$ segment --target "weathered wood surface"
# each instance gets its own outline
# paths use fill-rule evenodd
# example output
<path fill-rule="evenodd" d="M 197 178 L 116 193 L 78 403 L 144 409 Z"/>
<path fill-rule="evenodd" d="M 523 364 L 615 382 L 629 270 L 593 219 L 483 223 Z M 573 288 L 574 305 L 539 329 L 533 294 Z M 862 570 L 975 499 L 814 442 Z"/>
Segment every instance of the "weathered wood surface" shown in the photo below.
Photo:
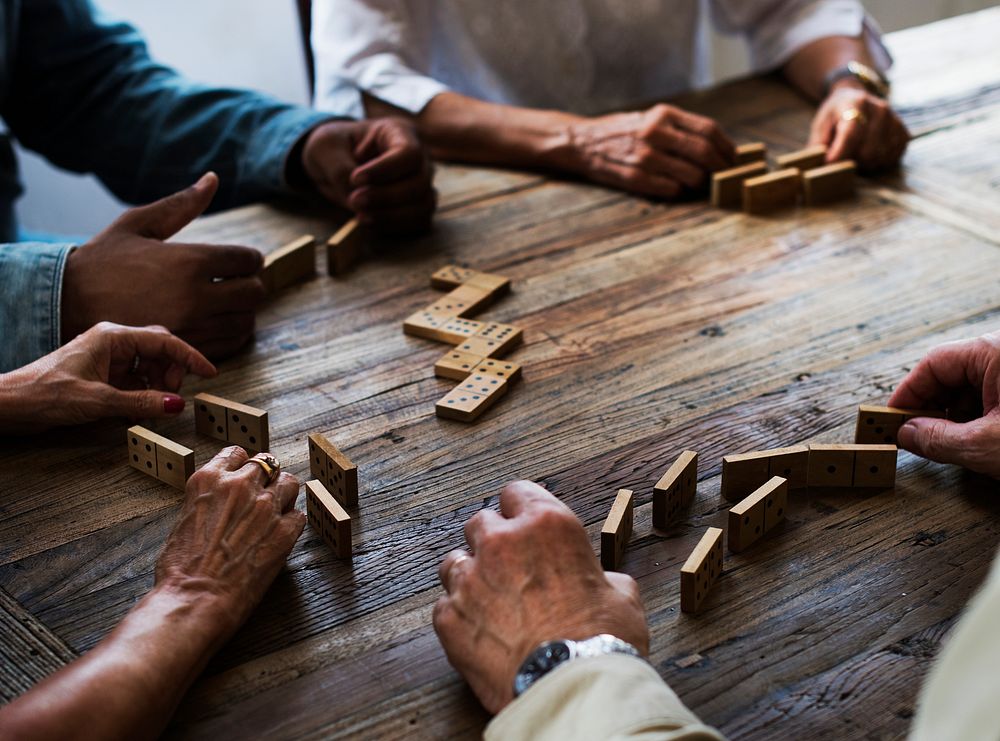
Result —
<path fill-rule="evenodd" d="M 727 505 L 717 494 L 722 455 L 804 442 L 850 440 L 857 403 L 883 401 L 903 373 L 934 344 L 995 329 L 1000 323 L 1000 260 L 996 185 L 1000 180 L 1000 80 L 981 71 L 998 68 L 996 9 L 891 36 L 904 114 L 919 133 L 900 174 L 862 183 L 856 202 L 762 219 L 715 210 L 702 200 L 667 205 L 536 175 L 455 166 L 439 169 L 442 210 L 433 236 L 380 254 L 344 279 L 321 277 L 283 292 L 260 314 L 256 346 L 186 392 L 210 391 L 269 410 L 273 451 L 300 478 L 308 475 L 306 435 L 321 430 L 359 465 L 361 491 L 352 564 L 337 561 L 308 528 L 260 610 L 212 664 L 181 707 L 170 734 L 180 738 L 476 737 L 487 717 L 447 664 L 430 627 L 438 561 L 462 539 L 462 523 L 512 477 L 539 479 L 568 503 L 587 525 L 594 543 L 618 487 L 636 490 L 636 529 L 622 568 L 638 579 L 650 614 L 654 665 L 694 710 L 735 738 L 897 736 L 905 733 L 918 688 L 939 642 L 985 574 L 999 538 L 997 483 L 902 454 L 896 493 L 816 492 L 794 494 L 785 525 L 759 545 L 726 561 L 724 574 L 698 617 L 679 614 L 678 570 L 707 525 L 723 526 Z M 107 423 L 4 444 L 0 476 L 0 586 L 76 652 L 92 648 L 150 585 L 156 554 L 176 515 L 180 494 L 131 470 L 124 462 L 123 424 Z M 451 260 L 511 275 L 515 291 L 481 316 L 523 325 L 527 343 L 511 357 L 524 364 L 524 381 L 473 427 L 437 419 L 432 406 L 451 384 L 433 377 L 433 363 L 445 346 L 402 335 L 401 319 L 439 295 L 427 287 L 431 271 Z M 793 150 L 804 141 L 811 109 L 775 79 L 754 79 L 683 98 L 683 104 L 718 117 L 739 140 L 766 140 L 773 151 Z M 332 234 L 337 218 L 261 206 L 203 219 L 190 230 L 203 238 L 273 249 L 301 233 Z M 651 530 L 651 486 L 684 448 L 700 451 L 701 482 L 687 517 L 664 533 Z M 155 430 L 193 449 L 202 463 L 221 446 L 195 434 L 189 412 Z M 952 65 L 946 77 L 926 62 L 936 55 Z"/>

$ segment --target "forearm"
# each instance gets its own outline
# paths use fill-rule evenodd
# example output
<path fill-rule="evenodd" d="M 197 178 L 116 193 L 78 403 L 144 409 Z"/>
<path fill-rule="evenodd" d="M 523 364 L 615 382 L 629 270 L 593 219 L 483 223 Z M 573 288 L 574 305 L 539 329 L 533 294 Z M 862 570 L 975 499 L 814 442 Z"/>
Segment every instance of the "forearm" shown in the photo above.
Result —
<path fill-rule="evenodd" d="M 161 588 L 155 588 L 138 603 L 115 630 L 94 649 L 0 710 L 0 724 L 12 739 L 137 739 L 158 737 L 185 692 L 229 634 L 226 618 L 201 597 Z"/>
<path fill-rule="evenodd" d="M 441 159 L 533 169 L 570 170 L 574 167 L 567 156 L 569 133 L 579 117 L 563 112 L 531 109 L 486 102 L 452 92 L 437 94 L 416 116 L 410 116 L 417 126 L 421 136 L 436 157 Z M 365 104 L 368 116 L 391 115 L 410 115 L 380 100 L 366 96 Z"/>
<path fill-rule="evenodd" d="M 823 96 L 826 77 L 832 71 L 845 65 L 852 60 L 859 61 L 869 66 L 876 66 L 864 41 L 860 38 L 838 36 L 819 39 L 799 49 L 781 69 L 788 81 L 808 98 L 818 100 Z M 848 78 L 837 83 L 860 86 L 858 82 Z"/>

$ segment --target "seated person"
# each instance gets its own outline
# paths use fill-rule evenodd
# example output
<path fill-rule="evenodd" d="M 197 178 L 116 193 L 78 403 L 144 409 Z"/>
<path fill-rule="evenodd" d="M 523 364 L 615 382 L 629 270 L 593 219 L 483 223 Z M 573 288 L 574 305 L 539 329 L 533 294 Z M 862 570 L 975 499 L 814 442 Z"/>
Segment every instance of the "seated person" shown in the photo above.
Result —
<path fill-rule="evenodd" d="M 246 343 L 252 335 L 255 309 L 262 296 L 259 253 L 246 247 L 191 244 L 163 248 L 162 243 L 209 206 L 224 208 L 283 195 L 320 198 L 356 212 L 362 220 L 405 232 L 427 228 L 435 205 L 431 167 L 412 127 L 402 121 L 333 121 L 347 112 L 321 112 L 282 103 L 259 93 L 201 86 L 152 61 L 138 32 L 95 12 L 89 0 L 4 0 L 1 24 L 5 61 L 0 77 L 0 106 L 10 134 L 0 134 L 0 320 L 4 341 L 0 354 L 0 372 L 17 368 L 46 354 L 100 320 L 132 325 L 163 324 L 214 357 L 227 356 Z M 148 202 L 188 187 L 174 198 L 130 213 L 77 250 L 70 244 L 19 243 L 13 205 L 20 191 L 11 137 L 68 171 L 93 173 L 118 197 L 130 203 Z"/>
<path fill-rule="evenodd" d="M 293 508 L 299 491 L 299 480 L 285 472 L 272 478 L 239 447 L 224 449 L 189 479 L 179 518 L 157 561 L 154 588 L 133 607 L 114 631 L 93 649 L 0 710 L 0 737 L 23 739 L 79 739 L 84 728 L 86 738 L 127 740 L 158 737 L 184 694 L 211 658 L 248 618 L 282 568 L 305 523 L 305 515 Z M 21 431 L 26 421 L 36 422 L 38 428 L 78 423 L 119 415 L 154 417 L 179 413 L 185 404 L 176 393 L 186 371 L 212 376 L 216 369 L 195 350 L 161 328 L 132 328 L 100 323 L 59 350 L 25 368 L 0 376 L 0 431 Z"/>
<path fill-rule="evenodd" d="M 461 161 L 561 172 L 644 195 L 669 199 L 704 185 L 710 172 L 733 165 L 733 144 L 713 120 L 667 105 L 635 109 L 692 87 L 708 63 L 709 50 L 697 32 L 700 3 L 622 0 L 519 2 L 486 5 L 453 0 L 425 3 L 414 0 L 314 0 L 313 48 L 317 66 L 315 102 L 319 109 L 374 116 L 396 113 L 410 116 L 437 157 Z M 809 143 L 829 145 L 828 161 L 854 158 L 863 169 L 876 170 L 897 164 L 910 136 L 884 98 L 887 89 L 882 76 L 890 61 L 875 25 L 857 0 L 710 0 L 711 18 L 720 30 L 746 37 L 756 71 L 779 70 L 798 91 L 820 104 L 809 133 Z"/>
<path fill-rule="evenodd" d="M 438 570 L 445 592 L 434 607 L 434 626 L 450 662 L 464 677 L 485 708 L 496 716 L 486 730 L 485 739 L 531 738 L 539 740 L 670 739 L 677 741 L 721 739 L 719 733 L 701 723 L 642 658 L 648 654 L 649 633 L 636 582 L 625 574 L 602 571 L 581 523 L 565 505 L 534 482 L 516 482 L 505 487 L 500 498 L 500 512 L 481 510 L 464 527 L 469 549 L 449 552 Z M 920 418 L 909 421 L 899 432 L 900 446 L 938 461 L 958 463 L 1000 479 L 1000 332 L 977 339 L 936 348 L 904 379 L 889 402 L 897 406 L 941 408 L 972 395 L 980 401 L 980 415 L 966 423 Z M 1000 663 L 1000 638 L 994 625 L 1000 607 L 1000 558 L 977 596 L 970 602 L 924 684 L 910 734 L 915 741 L 961 741 L 994 738 L 1000 725 L 996 668 Z M 568 659 L 562 641 L 584 641 L 589 654 Z"/>

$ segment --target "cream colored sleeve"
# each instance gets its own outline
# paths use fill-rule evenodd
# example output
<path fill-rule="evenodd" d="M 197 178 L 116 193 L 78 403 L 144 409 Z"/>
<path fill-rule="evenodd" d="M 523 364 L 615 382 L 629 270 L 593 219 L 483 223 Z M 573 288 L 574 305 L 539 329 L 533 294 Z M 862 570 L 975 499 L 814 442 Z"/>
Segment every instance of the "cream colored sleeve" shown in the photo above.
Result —
<path fill-rule="evenodd" d="M 1000 628 L 997 623 L 1000 612 L 1000 557 L 994 563 L 986 582 L 967 607 L 931 669 L 920 694 L 916 716 L 911 729 L 910 741 L 968 741 L 974 739 L 1000 739 Z"/>
<path fill-rule="evenodd" d="M 485 730 L 485 741 L 504 741 L 527 739 L 535 741 L 610 741 L 723 741 L 723 737 L 715 730 L 703 724 L 685 706 L 648 663 L 640 659 L 622 655 L 610 655 L 571 661 L 549 673 L 497 715 Z"/>

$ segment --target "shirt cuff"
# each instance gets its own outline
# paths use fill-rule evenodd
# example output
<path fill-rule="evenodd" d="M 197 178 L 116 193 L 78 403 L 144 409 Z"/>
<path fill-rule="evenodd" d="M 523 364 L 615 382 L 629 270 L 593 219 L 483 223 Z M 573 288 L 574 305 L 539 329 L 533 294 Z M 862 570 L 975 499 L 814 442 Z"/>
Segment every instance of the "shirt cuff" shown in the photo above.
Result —
<path fill-rule="evenodd" d="M 874 19 L 866 13 L 862 5 L 854 0 L 823 0 L 806 4 L 791 12 L 776 13 L 774 18 L 759 24 L 750 36 L 751 59 L 754 71 L 761 72 L 779 68 L 800 49 L 817 40 L 834 36 L 859 37 L 863 40 L 876 68 L 884 74 L 892 64 L 892 58 L 882 40 L 881 31 Z"/>
<path fill-rule="evenodd" d="M 0 244 L 0 283 L 3 287 L 0 297 L 0 337 L 4 338 L 0 346 L 0 372 L 7 372 L 23 366 L 57 349 L 61 339 L 61 304 L 63 277 L 67 257 L 74 247 L 69 244 L 33 243 Z"/>
<path fill-rule="evenodd" d="M 703 724 L 685 706 L 648 663 L 638 658 L 620 654 L 571 660 L 547 674 L 496 716 L 487 727 L 484 734 L 485 741 L 515 738 L 531 738 L 537 741 L 632 739 L 646 741 L 723 741 L 723 737 L 715 730 Z"/>
<path fill-rule="evenodd" d="M 255 131 L 245 151 L 253 153 L 244 166 L 245 170 L 241 177 L 242 182 L 253 183 L 270 193 L 288 195 L 296 192 L 292 184 L 288 182 L 287 175 L 288 158 L 301 138 L 318 125 L 345 116 L 304 108 L 292 107 L 278 113 Z"/>
<path fill-rule="evenodd" d="M 334 76 L 322 82 L 318 80 L 315 94 L 316 106 L 322 110 L 335 111 L 345 111 L 349 115 L 364 119 L 365 113 L 361 93 L 366 93 L 413 115 L 418 115 L 434 97 L 449 90 L 448 86 L 432 78 L 400 65 L 397 58 L 390 54 L 377 54 L 365 59 L 363 65 L 352 71 L 350 77 Z"/>

